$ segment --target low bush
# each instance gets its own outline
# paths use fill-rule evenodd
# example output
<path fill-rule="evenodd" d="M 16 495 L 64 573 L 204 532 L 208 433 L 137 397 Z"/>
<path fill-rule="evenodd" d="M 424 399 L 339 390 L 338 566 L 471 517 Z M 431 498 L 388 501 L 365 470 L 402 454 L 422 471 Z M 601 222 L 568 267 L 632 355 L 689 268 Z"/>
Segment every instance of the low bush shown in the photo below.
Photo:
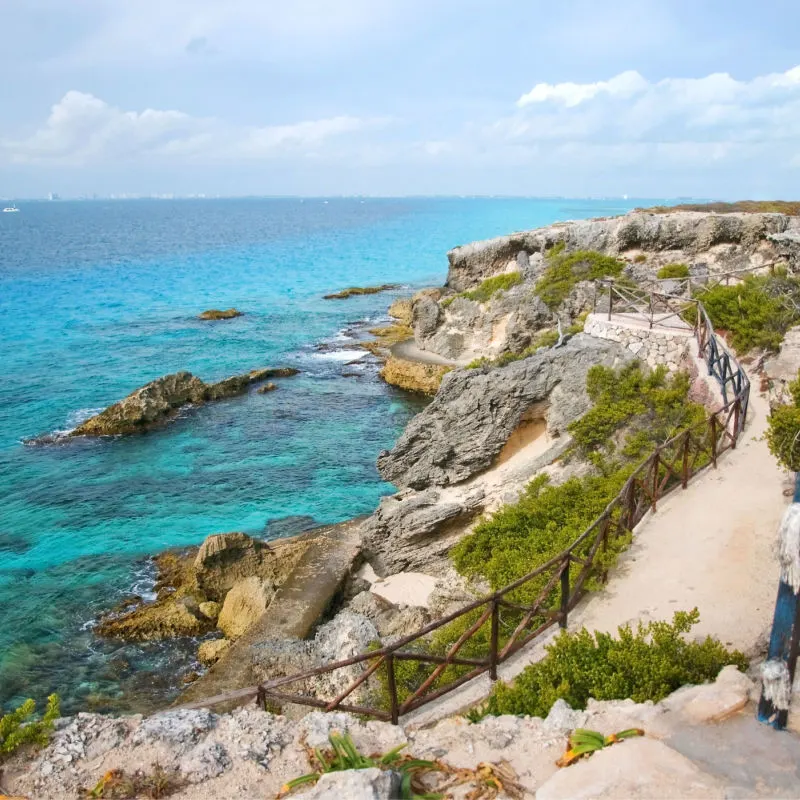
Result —
<path fill-rule="evenodd" d="M 633 259 L 634 263 L 643 263 L 647 261 L 647 255 L 643 253 L 640 253 Z"/>
<path fill-rule="evenodd" d="M 800 372 L 797 379 L 789 384 L 789 388 L 793 403 L 773 409 L 768 420 L 768 426 L 766 437 L 770 451 L 777 459 L 782 466 L 793 472 L 800 472 Z"/>
<path fill-rule="evenodd" d="M 52 694 L 48 698 L 47 706 L 44 714 L 40 720 L 35 718 L 36 705 L 34 699 L 28 699 L 15 710 L 0 716 L 0 757 L 11 753 L 24 744 L 35 744 L 44 746 L 48 743 L 54 722 L 60 715 L 60 703 L 58 695 Z"/>
<path fill-rule="evenodd" d="M 612 257 L 593 251 L 579 251 L 567 253 L 562 243 L 551 249 L 547 256 L 547 267 L 535 287 L 535 291 L 550 308 L 556 308 L 563 302 L 578 282 L 619 276 L 625 267 L 624 263 Z"/>
<path fill-rule="evenodd" d="M 638 703 L 650 700 L 657 702 L 685 684 L 699 684 L 714 680 L 723 667 L 734 663 L 743 672 L 749 664 L 741 652 L 728 650 L 717 640 L 709 637 L 702 641 L 687 641 L 685 636 L 699 620 L 698 609 L 688 612 L 676 612 L 671 623 L 661 621 L 638 625 L 635 631 L 628 625 L 619 627 L 617 637 L 601 632 L 590 633 L 585 628 L 577 632 L 562 632 L 548 648 L 544 660 L 525 668 L 512 685 L 497 683 L 486 704 L 469 716 L 474 720 L 486 715 L 512 714 L 545 717 L 556 700 L 563 699 L 574 709 L 584 709 L 589 699 L 610 700 L 630 698 Z"/>
<path fill-rule="evenodd" d="M 657 274 L 657 278 L 662 279 L 677 279 L 689 277 L 690 273 L 688 265 L 684 263 L 669 263 L 660 268 Z"/>
<path fill-rule="evenodd" d="M 506 273 L 486 279 L 475 289 L 461 293 L 465 298 L 481 303 L 486 302 L 495 294 L 499 291 L 505 291 L 521 283 L 523 279 L 519 271 Z"/>
<path fill-rule="evenodd" d="M 761 348 L 771 351 L 779 349 L 785 332 L 800 320 L 800 280 L 781 275 L 769 276 L 748 276 L 740 283 L 728 286 L 718 285 L 698 292 L 696 296 L 701 300 L 714 326 L 729 333 L 731 343 L 736 350 L 743 353 L 755 348 Z"/>

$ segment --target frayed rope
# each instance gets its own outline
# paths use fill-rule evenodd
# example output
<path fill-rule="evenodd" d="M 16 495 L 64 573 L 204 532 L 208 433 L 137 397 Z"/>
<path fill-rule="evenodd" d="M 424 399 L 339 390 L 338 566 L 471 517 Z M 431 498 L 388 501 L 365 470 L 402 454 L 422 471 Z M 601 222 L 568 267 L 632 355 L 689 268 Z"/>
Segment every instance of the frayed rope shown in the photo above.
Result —
<path fill-rule="evenodd" d="M 779 561 L 781 568 L 781 580 L 793 588 L 795 595 L 800 591 L 800 503 L 792 503 L 785 511 L 779 529 Z"/>
<path fill-rule="evenodd" d="M 780 710 L 788 710 L 790 704 L 791 694 L 788 666 L 784 661 L 777 659 L 772 659 L 762 663 L 761 673 L 763 688 L 763 697 L 772 703 L 773 707 Z"/>

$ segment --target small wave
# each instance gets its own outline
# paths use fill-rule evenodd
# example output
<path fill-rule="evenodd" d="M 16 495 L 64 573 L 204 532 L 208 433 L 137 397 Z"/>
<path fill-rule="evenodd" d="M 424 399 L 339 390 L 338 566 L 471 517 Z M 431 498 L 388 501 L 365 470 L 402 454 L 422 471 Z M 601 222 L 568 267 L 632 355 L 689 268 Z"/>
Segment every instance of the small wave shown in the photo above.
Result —
<path fill-rule="evenodd" d="M 66 432 L 69 432 L 92 417 L 102 412 L 106 407 L 97 407 L 95 408 L 83 408 L 69 413 L 66 419 L 66 423 L 69 427 Z"/>
<path fill-rule="evenodd" d="M 337 361 L 342 361 L 346 362 L 359 360 L 363 358 L 368 354 L 365 350 L 346 349 L 315 353 L 314 357 L 319 359 Z"/>
<path fill-rule="evenodd" d="M 21 443 L 27 446 L 34 446 L 48 444 L 55 444 L 67 440 L 72 432 L 80 425 L 87 420 L 103 411 L 105 407 L 98 407 L 94 408 L 86 408 L 78 409 L 69 413 L 64 421 L 67 427 L 55 429 L 48 433 L 33 437 L 30 437 L 21 439 Z"/>

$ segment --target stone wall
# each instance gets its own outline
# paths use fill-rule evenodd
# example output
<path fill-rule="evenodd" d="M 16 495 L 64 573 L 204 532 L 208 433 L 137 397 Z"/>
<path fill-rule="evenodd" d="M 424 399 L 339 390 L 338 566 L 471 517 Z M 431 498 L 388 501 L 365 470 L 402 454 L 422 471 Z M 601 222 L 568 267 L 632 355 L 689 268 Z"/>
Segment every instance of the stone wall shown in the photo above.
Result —
<path fill-rule="evenodd" d="M 688 350 L 688 346 L 694 334 L 691 329 L 659 327 L 651 329 L 646 321 L 623 315 L 612 315 L 610 320 L 603 314 L 589 314 L 583 332 L 596 338 L 613 341 L 623 345 L 639 359 L 652 367 L 661 364 L 666 365 L 670 371 L 676 371 Z"/>

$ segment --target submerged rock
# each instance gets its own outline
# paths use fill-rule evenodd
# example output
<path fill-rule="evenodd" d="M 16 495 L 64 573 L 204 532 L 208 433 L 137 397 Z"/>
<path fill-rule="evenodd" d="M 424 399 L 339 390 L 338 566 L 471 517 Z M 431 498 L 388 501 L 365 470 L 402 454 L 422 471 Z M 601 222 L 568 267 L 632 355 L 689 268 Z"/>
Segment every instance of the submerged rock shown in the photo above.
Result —
<path fill-rule="evenodd" d="M 223 320 L 238 317 L 243 315 L 243 313 L 235 308 L 230 308 L 225 310 L 214 309 L 206 310 L 199 315 L 199 319 L 204 321 Z"/>
<path fill-rule="evenodd" d="M 291 368 L 267 368 L 231 377 L 215 383 L 207 384 L 192 374 L 184 371 L 164 376 L 152 381 L 83 423 L 71 432 L 69 436 L 99 436 L 129 434 L 149 430 L 169 420 L 183 407 L 234 396 L 245 392 L 250 385 L 264 381 L 272 377 L 286 377 L 297 374 L 298 370 Z"/>
<path fill-rule="evenodd" d="M 350 287 L 335 293 L 324 295 L 323 298 L 327 300 L 334 299 L 346 299 L 352 296 L 369 295 L 391 290 L 399 288 L 399 284 L 383 284 L 378 286 L 366 287 Z"/>

